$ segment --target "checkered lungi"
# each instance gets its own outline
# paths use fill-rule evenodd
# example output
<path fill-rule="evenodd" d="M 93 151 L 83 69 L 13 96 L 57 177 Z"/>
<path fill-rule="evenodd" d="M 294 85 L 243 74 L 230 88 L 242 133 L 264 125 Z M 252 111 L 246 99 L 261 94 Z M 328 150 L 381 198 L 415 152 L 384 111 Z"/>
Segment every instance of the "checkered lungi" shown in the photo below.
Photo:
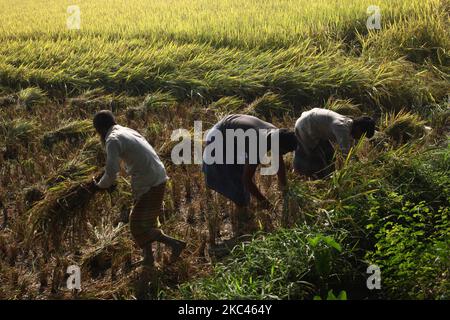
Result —
<path fill-rule="evenodd" d="M 130 215 L 130 231 L 137 245 L 141 248 L 148 246 L 152 242 L 158 239 L 162 232 L 159 223 L 159 216 L 161 213 L 162 206 L 165 190 L 165 182 L 157 186 L 153 187 L 146 193 L 141 196 L 135 203 Z"/>

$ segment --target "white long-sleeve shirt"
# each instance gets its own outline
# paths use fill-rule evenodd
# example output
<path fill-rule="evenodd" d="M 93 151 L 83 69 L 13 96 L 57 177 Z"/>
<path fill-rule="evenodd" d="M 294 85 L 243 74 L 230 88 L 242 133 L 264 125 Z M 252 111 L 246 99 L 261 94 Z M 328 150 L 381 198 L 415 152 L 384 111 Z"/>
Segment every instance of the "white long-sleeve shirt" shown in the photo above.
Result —
<path fill-rule="evenodd" d="M 120 169 L 120 163 L 121 159 L 125 164 L 126 173 L 131 176 L 131 184 L 133 195 L 136 199 L 145 193 L 152 187 L 156 186 L 164 182 L 168 179 L 164 166 L 152 146 L 148 143 L 144 137 L 134 130 L 118 125 L 114 125 L 108 132 L 106 136 L 106 153 L 107 157 L 105 171 L 104 175 L 98 183 L 97 186 L 104 189 L 109 188 L 114 182 Z"/>
<path fill-rule="evenodd" d="M 296 121 L 295 128 L 295 132 L 298 139 L 305 149 L 305 151 L 309 153 L 319 144 L 320 140 L 329 140 L 338 144 L 344 155 L 348 154 L 353 142 L 351 132 L 353 121 L 351 118 L 341 115 L 331 110 L 318 108 L 314 108 L 302 113 L 300 118 Z"/>

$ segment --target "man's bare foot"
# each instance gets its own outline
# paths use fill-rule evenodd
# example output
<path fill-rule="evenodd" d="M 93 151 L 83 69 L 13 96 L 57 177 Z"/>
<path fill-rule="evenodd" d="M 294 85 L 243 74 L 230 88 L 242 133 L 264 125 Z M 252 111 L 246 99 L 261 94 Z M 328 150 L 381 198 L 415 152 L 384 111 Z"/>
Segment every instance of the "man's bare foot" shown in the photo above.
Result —
<path fill-rule="evenodd" d="M 179 257 L 186 246 L 186 242 L 179 240 L 177 240 L 177 242 L 172 248 L 172 252 L 170 260 L 170 263 L 174 263 Z"/>

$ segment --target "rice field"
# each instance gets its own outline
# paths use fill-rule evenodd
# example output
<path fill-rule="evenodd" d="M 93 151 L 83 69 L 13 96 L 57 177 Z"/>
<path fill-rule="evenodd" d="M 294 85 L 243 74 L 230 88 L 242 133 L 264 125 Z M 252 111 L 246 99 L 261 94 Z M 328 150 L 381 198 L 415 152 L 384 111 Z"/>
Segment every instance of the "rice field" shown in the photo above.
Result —
<path fill-rule="evenodd" d="M 383 25 L 390 38 L 383 37 L 381 32 L 368 32 L 366 25 L 368 1 L 319 1 L 312 4 L 301 1 L 284 1 L 276 4 L 272 1 L 245 1 L 243 5 L 235 1 L 179 1 L 113 2 L 87 1 L 78 3 L 80 14 L 80 30 L 68 30 L 66 24 L 68 17 L 66 1 L 23 1 L 19 3 L 3 1 L 1 5 L 2 30 L 0 36 L 3 44 L 0 53 L 1 77 L 6 85 L 17 88 L 35 85 L 48 90 L 59 90 L 71 95 L 84 89 L 102 87 L 109 91 L 125 91 L 136 95 L 159 89 L 174 91 L 180 99 L 197 97 L 209 100 L 226 95 L 238 95 L 251 100 L 269 90 L 281 90 L 293 101 L 318 99 L 335 93 L 364 100 L 392 101 L 401 97 L 389 97 L 402 82 L 422 93 L 417 97 L 410 93 L 403 100 L 419 103 L 439 98 L 444 93 L 428 88 L 428 80 L 440 81 L 440 76 L 428 71 L 417 72 L 410 63 L 395 58 L 410 54 L 412 60 L 430 58 L 444 62 L 448 57 L 448 44 L 445 1 L 387 1 L 380 3 Z M 427 34 L 416 33 L 419 28 L 427 29 Z M 413 76 L 419 78 L 414 82 L 409 80 Z M 388 51 L 390 60 L 383 59 Z"/>
<path fill-rule="evenodd" d="M 448 240 L 449 186 L 448 175 L 450 4 L 447 0 L 315 0 L 190 0 L 79 0 L 26 0 L 18 1 L 0 0 L 0 211 L 0 299 L 92 298 L 121 299 L 195 298 L 308 299 L 325 296 L 330 289 L 346 291 L 347 298 L 449 298 L 450 253 Z M 228 260 L 216 259 L 208 249 L 211 242 L 230 238 L 231 204 L 205 188 L 200 167 L 193 165 L 179 166 L 171 163 L 171 131 L 180 128 L 192 129 L 195 120 L 203 120 L 203 131 L 227 113 L 252 113 L 277 125 L 292 128 L 301 111 L 320 106 L 348 115 L 370 114 L 377 119 L 379 131 L 373 140 L 362 142 L 354 152 L 360 161 L 339 159 L 338 171 L 330 180 L 305 181 L 289 172 L 292 192 L 283 200 L 273 177 L 259 177 L 257 183 L 276 207 L 269 214 L 257 212 L 260 230 L 254 242 L 235 250 Z M 162 220 L 165 230 L 189 242 L 179 263 L 168 266 L 165 247 L 155 247 L 158 265 L 149 287 L 143 287 L 133 263 L 140 257 L 125 224 L 116 222 L 118 217 L 126 215 L 132 203 L 129 182 L 121 176 L 117 190 L 110 193 L 91 193 L 89 181 L 104 166 L 104 152 L 90 125 L 92 114 L 101 109 L 112 109 L 121 124 L 137 129 L 149 140 L 164 161 L 170 178 Z M 390 271 L 385 290 L 374 295 L 358 287 L 366 266 L 360 261 L 374 261 Z M 79 293 L 65 289 L 66 268 L 73 263 L 82 266 L 83 291 Z M 421 224 L 406 217 L 418 212 L 430 212 Z M 379 8 L 380 28 L 369 29 L 377 12 L 368 8 L 375 5 Z M 426 234 L 407 238 L 410 229 Z M 391 211 L 407 214 L 393 221 Z M 326 257 L 327 272 L 317 268 Z M 416 247 L 403 255 L 405 246 Z M 393 255 L 404 262 L 399 268 Z M 391 239 L 400 239 L 397 246 Z"/>

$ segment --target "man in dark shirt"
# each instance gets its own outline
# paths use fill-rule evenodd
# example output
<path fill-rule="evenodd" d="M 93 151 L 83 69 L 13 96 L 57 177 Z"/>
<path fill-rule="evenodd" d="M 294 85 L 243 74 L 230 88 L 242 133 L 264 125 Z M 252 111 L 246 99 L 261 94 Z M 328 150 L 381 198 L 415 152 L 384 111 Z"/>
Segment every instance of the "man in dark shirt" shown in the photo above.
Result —
<path fill-rule="evenodd" d="M 254 182 L 254 176 L 258 166 L 263 163 L 266 152 L 271 151 L 272 155 L 271 160 L 278 162 L 276 173 L 278 177 L 279 185 L 282 189 L 286 188 L 287 182 L 283 155 L 296 149 L 297 145 L 297 139 L 293 131 L 285 129 L 279 129 L 272 124 L 250 115 L 234 114 L 225 117 L 210 130 L 206 139 L 206 146 L 203 158 L 203 171 L 205 175 L 207 187 L 216 191 L 232 201 L 236 205 L 235 216 L 237 224 L 235 231 L 236 235 L 242 235 L 248 224 L 254 219 L 248 210 L 251 195 L 255 198 L 263 209 L 271 208 L 270 202 L 260 191 Z M 221 136 L 222 142 L 223 162 L 217 161 L 221 157 L 216 157 L 215 161 L 211 161 L 208 146 L 216 142 L 217 134 Z M 216 148 L 216 153 L 221 150 Z"/>

